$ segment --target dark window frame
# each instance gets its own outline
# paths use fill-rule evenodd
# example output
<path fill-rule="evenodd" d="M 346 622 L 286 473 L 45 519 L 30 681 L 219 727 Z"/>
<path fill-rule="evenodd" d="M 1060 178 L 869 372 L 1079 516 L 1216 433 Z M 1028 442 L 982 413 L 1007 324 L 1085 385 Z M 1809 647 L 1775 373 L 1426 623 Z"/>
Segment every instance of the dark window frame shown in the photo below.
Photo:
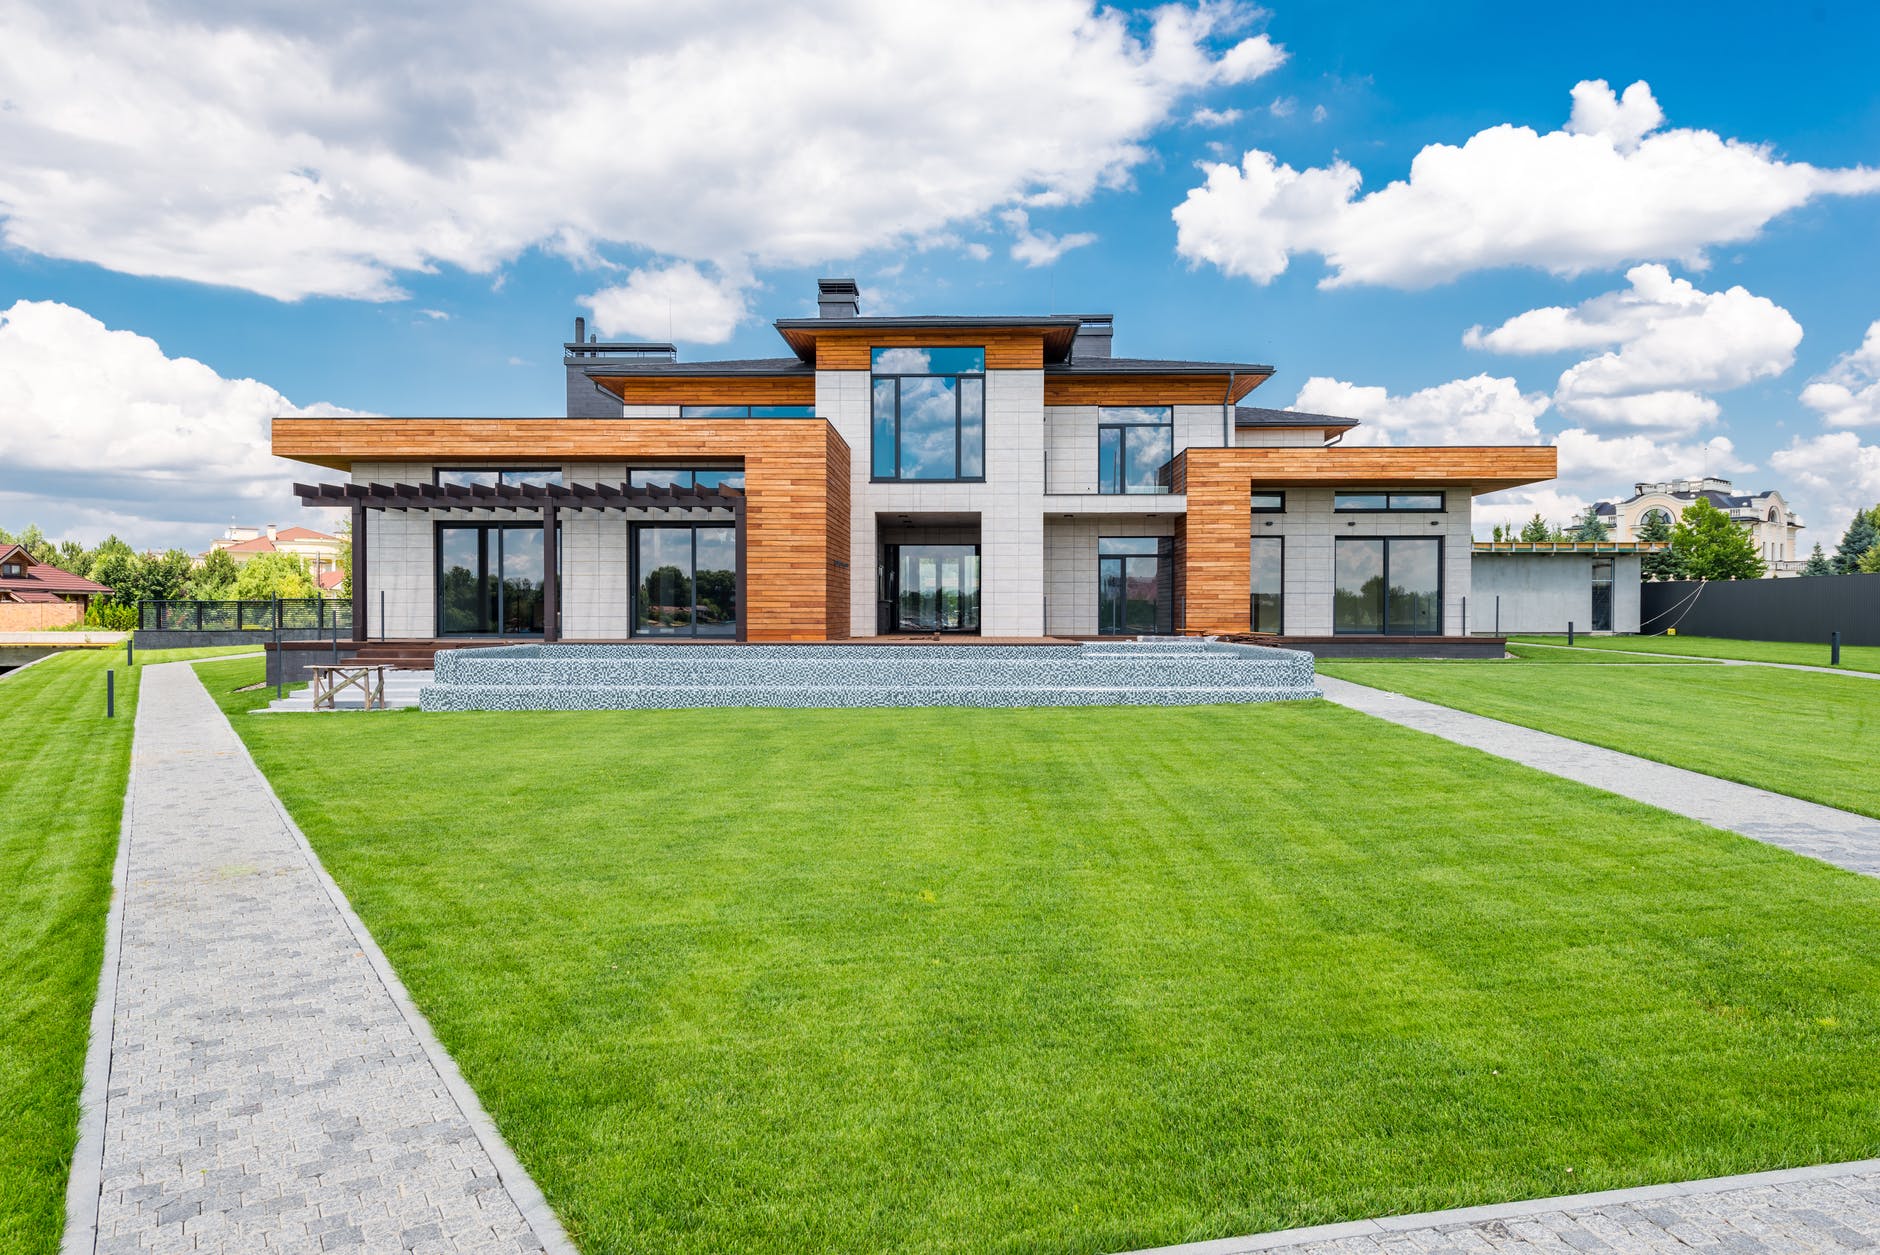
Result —
<path fill-rule="evenodd" d="M 1282 491 L 1275 492 L 1263 491 L 1256 491 L 1251 494 L 1252 503 L 1250 507 L 1252 513 L 1259 514 L 1263 513 L 1277 514 L 1286 512 L 1286 493 Z M 1258 503 L 1260 498 L 1273 498 L 1277 500 L 1277 505 L 1262 505 Z"/>
<path fill-rule="evenodd" d="M 444 474 L 495 474 L 499 484 L 507 482 L 503 477 L 509 475 L 539 475 L 554 473 L 559 483 L 565 484 L 568 478 L 565 467 L 559 464 L 539 467 L 511 465 L 454 465 L 433 467 L 433 485 L 442 486 Z"/>
<path fill-rule="evenodd" d="M 1278 625 L 1271 630 L 1274 635 L 1284 635 L 1286 578 L 1286 553 L 1285 536 L 1253 536 L 1250 541 L 1250 586 L 1251 582 L 1251 546 L 1264 542 L 1278 543 L 1280 552 L 1280 585 L 1278 593 Z M 1255 610 L 1255 599 L 1259 594 L 1250 587 L 1249 609 L 1250 613 L 1250 629 L 1255 632 L 1264 631 L 1259 626 L 1258 616 Z"/>
<path fill-rule="evenodd" d="M 986 429 L 988 422 L 987 385 L 988 372 L 984 365 L 984 346 L 872 346 L 870 376 L 870 480 L 876 483 L 942 484 L 947 483 L 986 483 L 985 466 Z M 954 381 L 954 477 L 910 478 L 901 474 L 902 418 L 901 392 L 903 379 L 949 379 Z M 977 348 L 981 354 L 981 368 L 977 371 L 939 372 L 878 371 L 873 367 L 874 355 L 881 348 L 905 348 L 921 351 L 940 348 Z M 963 389 L 958 384 L 964 380 L 978 380 L 980 399 L 979 434 L 979 452 L 980 475 L 959 476 L 965 450 L 963 430 Z M 875 413 L 877 383 L 893 379 L 895 386 L 893 429 L 893 475 L 879 474 L 877 448 L 879 416 Z"/>
<path fill-rule="evenodd" d="M 692 478 L 684 485 L 672 485 L 676 488 L 681 487 L 690 488 L 695 486 L 697 475 L 702 472 L 725 474 L 735 474 L 741 477 L 746 473 L 744 466 L 711 466 L 688 463 L 681 465 L 634 465 L 629 463 L 626 469 L 626 477 L 628 485 L 632 487 L 634 474 L 657 473 L 685 474 Z"/>
<path fill-rule="evenodd" d="M 495 616 L 498 624 L 486 632 L 445 632 L 444 625 L 443 549 L 445 533 L 449 531 L 478 531 L 484 533 L 510 531 L 530 531 L 536 533 L 535 549 L 540 552 L 543 523 L 523 520 L 437 520 L 433 527 L 434 632 L 438 639 L 502 637 L 536 637 L 545 635 L 542 630 L 511 632 L 502 627 L 500 622 L 505 616 L 505 601 L 502 592 L 501 553 L 494 555 L 498 599 Z M 489 579 L 491 551 L 486 538 L 479 546 L 479 558 L 482 568 L 477 575 L 478 580 Z M 562 532 L 556 534 L 558 574 L 561 567 Z"/>
<path fill-rule="evenodd" d="M 1119 636 L 1142 635 L 1127 630 L 1127 624 L 1122 631 L 1106 630 L 1103 621 L 1103 568 L 1106 560 L 1124 562 L 1123 579 L 1127 581 L 1127 559 L 1152 556 L 1157 562 L 1156 597 L 1153 609 L 1154 625 L 1148 635 L 1161 636 L 1174 634 L 1173 562 L 1174 538 L 1171 534 L 1155 536 L 1099 536 L 1098 541 L 1097 568 L 1098 636 Z M 1152 542 L 1153 550 L 1104 552 L 1104 543 L 1115 541 Z"/>
<path fill-rule="evenodd" d="M 1339 490 L 1334 493 L 1334 513 L 1447 513 L 1447 490 Z M 1352 506 L 1340 506 L 1337 499 L 1347 496 L 1381 496 L 1386 500 L 1383 507 Z M 1394 505 L 1395 497 L 1421 497 L 1435 496 L 1439 503 L 1435 506 Z"/>
<path fill-rule="evenodd" d="M 681 404 L 679 418 L 726 418 L 730 419 L 815 418 L 815 405 L 685 405 Z M 691 409 L 707 409 L 723 411 L 743 411 L 741 413 L 693 414 L 685 413 Z M 755 409 L 772 411 L 787 410 L 801 412 L 754 414 Z"/>
<path fill-rule="evenodd" d="M 1098 445 L 1098 495 L 1139 496 L 1168 494 L 1172 492 L 1172 465 L 1176 455 L 1175 438 L 1174 405 L 1150 406 L 1098 407 L 1097 441 Z M 1167 432 L 1169 457 L 1157 470 L 1155 483 L 1151 487 L 1135 489 L 1128 487 L 1131 482 L 1128 460 L 1129 444 L 1126 432 L 1140 428 L 1151 428 Z M 1105 432 L 1117 431 L 1117 483 L 1125 486 L 1105 490 L 1106 467 L 1103 449 Z M 1158 409 L 1167 416 L 1160 422 L 1124 421 L 1106 418 L 1110 414 Z"/>
<path fill-rule="evenodd" d="M 737 640 L 737 627 L 744 613 L 738 585 L 737 554 L 737 525 L 729 521 L 706 521 L 666 522 L 631 520 L 629 524 L 628 553 L 630 589 L 629 614 L 629 639 Z M 691 532 L 691 571 L 687 577 L 692 587 L 690 632 L 641 632 L 639 606 L 642 593 L 640 562 L 640 533 L 648 529 Z M 698 632 L 698 539 L 696 533 L 700 528 L 719 528 L 732 532 L 734 596 L 740 601 L 732 607 L 731 632 Z"/>
<path fill-rule="evenodd" d="M 1390 618 L 1391 552 L 1395 543 L 1435 544 L 1436 548 L 1436 591 L 1437 623 L 1434 635 L 1442 636 L 1446 628 L 1446 545 L 1444 537 L 1411 535 L 1334 536 L 1332 585 L 1334 602 L 1333 635 L 1366 635 L 1399 636 L 1430 635 L 1411 630 L 1393 631 Z M 1380 542 L 1383 546 L 1381 623 L 1377 629 L 1361 628 L 1339 628 L 1336 619 L 1338 545 L 1350 542 Z"/>

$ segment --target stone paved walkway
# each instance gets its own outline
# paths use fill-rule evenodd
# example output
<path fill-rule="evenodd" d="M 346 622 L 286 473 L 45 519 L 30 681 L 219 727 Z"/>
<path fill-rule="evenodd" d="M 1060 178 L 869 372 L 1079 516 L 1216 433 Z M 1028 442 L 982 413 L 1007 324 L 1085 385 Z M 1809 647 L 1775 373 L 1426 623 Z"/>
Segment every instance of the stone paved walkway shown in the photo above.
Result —
<path fill-rule="evenodd" d="M 74 1177 L 98 1171 L 96 1252 L 491 1252 L 573 1250 L 440 1051 L 434 1045 L 375 948 L 340 902 L 222 716 L 187 664 L 161 664 L 143 671 L 127 819 L 127 861 L 101 1150 L 82 1139 Z M 83 1225 L 68 1229 L 66 1255 L 94 1249 Z"/>
<path fill-rule="evenodd" d="M 1321 675 L 1317 682 L 1329 701 L 1556 775 L 1590 785 L 1863 874 L 1880 876 L 1880 820 L 1697 773 L 1478 715 Z"/>

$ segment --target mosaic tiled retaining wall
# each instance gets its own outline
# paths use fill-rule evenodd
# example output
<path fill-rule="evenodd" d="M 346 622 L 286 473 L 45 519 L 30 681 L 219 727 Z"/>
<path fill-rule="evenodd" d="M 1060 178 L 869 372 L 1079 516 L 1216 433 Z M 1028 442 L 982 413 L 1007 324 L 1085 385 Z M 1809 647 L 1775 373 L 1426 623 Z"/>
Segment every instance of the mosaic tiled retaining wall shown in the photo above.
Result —
<path fill-rule="evenodd" d="M 1066 646 L 692 645 L 531 645 L 439 652 L 435 682 L 421 691 L 421 706 L 426 711 L 623 709 L 731 706 L 797 707 L 1171 705 L 1264 702 L 1318 697 L 1311 653 L 1208 641 L 1143 639 Z"/>

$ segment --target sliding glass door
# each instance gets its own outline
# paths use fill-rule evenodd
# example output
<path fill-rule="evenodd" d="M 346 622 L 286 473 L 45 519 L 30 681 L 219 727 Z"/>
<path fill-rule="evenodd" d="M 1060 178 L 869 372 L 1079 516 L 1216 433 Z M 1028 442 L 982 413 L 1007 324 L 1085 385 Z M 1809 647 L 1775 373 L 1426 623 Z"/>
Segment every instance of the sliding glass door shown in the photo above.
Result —
<path fill-rule="evenodd" d="M 980 557 L 977 545 L 945 544 L 904 544 L 893 547 L 890 570 L 894 583 L 889 595 L 894 608 L 894 630 L 902 632 L 947 632 L 976 633 L 980 626 Z"/>
<path fill-rule="evenodd" d="M 1436 538 L 1339 538 L 1335 548 L 1334 631 L 1340 633 L 1439 635 L 1443 634 L 1442 541 Z"/>
<path fill-rule="evenodd" d="M 635 604 L 633 631 L 635 636 L 733 638 L 737 633 L 736 527 L 723 525 L 635 524 L 633 544 Z"/>
<path fill-rule="evenodd" d="M 438 524 L 436 545 L 437 635 L 539 635 L 543 633 L 544 591 L 543 540 L 540 525 Z"/>
<path fill-rule="evenodd" d="M 1143 635 L 1166 634 L 1172 630 L 1172 569 L 1167 560 L 1170 543 L 1167 537 L 1111 537 L 1098 539 L 1098 631 L 1100 635 Z"/>

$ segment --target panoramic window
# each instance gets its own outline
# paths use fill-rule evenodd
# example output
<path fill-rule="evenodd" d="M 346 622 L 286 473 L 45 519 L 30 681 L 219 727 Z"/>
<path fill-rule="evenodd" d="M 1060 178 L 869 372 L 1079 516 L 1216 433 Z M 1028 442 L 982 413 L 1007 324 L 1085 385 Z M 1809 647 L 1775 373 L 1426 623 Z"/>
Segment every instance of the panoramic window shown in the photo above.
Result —
<path fill-rule="evenodd" d="M 787 418 L 814 417 L 814 406 L 808 405 L 681 405 L 681 418 Z"/>
<path fill-rule="evenodd" d="M 1169 469 L 1174 455 L 1172 406 L 1148 407 L 1100 408 L 1098 430 L 1099 494 L 1165 493 L 1170 491 Z"/>
<path fill-rule="evenodd" d="M 877 348 L 872 351 L 873 389 L 872 477 L 879 480 L 980 480 L 984 478 L 985 357 L 983 348 L 936 347 L 932 348 Z"/>
<path fill-rule="evenodd" d="M 543 537 L 540 525 L 441 523 L 437 525 L 436 558 L 438 635 L 537 635 L 543 633 L 544 593 Z"/>
<path fill-rule="evenodd" d="M 1339 492 L 1334 495 L 1334 510 L 1341 512 L 1378 512 L 1395 511 L 1418 512 L 1442 512 L 1445 508 L 1445 494 L 1441 492 Z"/>
<path fill-rule="evenodd" d="M 707 489 L 721 487 L 744 488 L 744 472 L 736 469 L 674 467 L 629 469 L 629 486 L 636 488 L 646 487 L 699 488 Z"/>
<path fill-rule="evenodd" d="M 1256 513 L 1278 513 L 1285 511 L 1285 494 L 1281 492 L 1253 492 L 1251 499 L 1251 510 Z"/>
<path fill-rule="evenodd" d="M 515 486 L 561 485 L 564 480 L 560 468 L 439 468 L 436 472 L 436 483 L 440 486 L 493 486 L 499 484 Z"/>
<path fill-rule="evenodd" d="M 634 636 L 676 636 L 731 637 L 737 632 L 736 529 L 725 525 L 635 524 L 633 549 L 635 601 Z"/>
<path fill-rule="evenodd" d="M 1442 540 L 1435 538 L 1338 538 L 1335 548 L 1334 631 L 1344 633 L 1440 635 L 1442 628 Z"/>
<path fill-rule="evenodd" d="M 1251 628 L 1254 632 L 1279 634 L 1283 632 L 1284 540 L 1280 537 L 1254 537 L 1251 542 Z"/>

